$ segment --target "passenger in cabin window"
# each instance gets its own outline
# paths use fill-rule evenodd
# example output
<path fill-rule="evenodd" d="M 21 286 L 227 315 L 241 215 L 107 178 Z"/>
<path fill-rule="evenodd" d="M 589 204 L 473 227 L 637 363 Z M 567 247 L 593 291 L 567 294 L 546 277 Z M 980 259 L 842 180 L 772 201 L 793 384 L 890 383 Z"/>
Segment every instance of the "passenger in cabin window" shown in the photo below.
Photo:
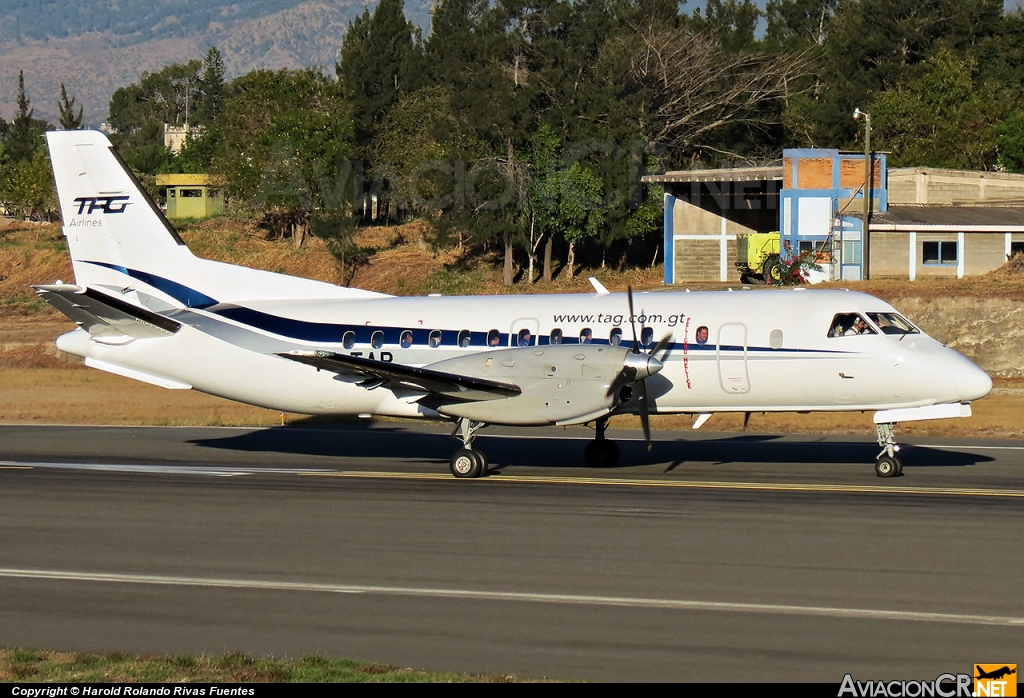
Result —
<path fill-rule="evenodd" d="M 500 346 L 500 334 L 496 330 L 492 330 L 489 335 L 488 343 L 490 347 L 496 347 Z"/>
<path fill-rule="evenodd" d="M 528 329 L 522 329 L 519 334 L 519 346 L 522 347 L 530 346 L 532 339 L 532 335 Z"/>
<path fill-rule="evenodd" d="M 592 341 L 592 332 L 590 328 L 586 328 L 581 331 L 580 336 L 580 344 L 590 344 Z"/>
<path fill-rule="evenodd" d="M 696 340 L 697 344 L 702 346 L 706 344 L 709 338 L 709 331 L 707 326 L 699 326 L 696 331 Z"/>
<path fill-rule="evenodd" d="M 413 336 L 411 331 L 406 330 L 402 333 L 401 337 L 400 344 L 402 348 L 408 348 L 412 346 L 413 340 Z"/>

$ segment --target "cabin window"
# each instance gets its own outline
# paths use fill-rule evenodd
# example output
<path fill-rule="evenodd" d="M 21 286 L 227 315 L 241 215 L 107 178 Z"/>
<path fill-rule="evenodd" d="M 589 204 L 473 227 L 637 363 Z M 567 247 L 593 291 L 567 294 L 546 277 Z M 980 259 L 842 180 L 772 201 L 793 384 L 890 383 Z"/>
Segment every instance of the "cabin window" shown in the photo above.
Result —
<path fill-rule="evenodd" d="M 411 330 L 404 330 L 401 335 L 400 340 L 400 346 L 403 348 L 410 348 L 413 343 L 413 334 Z"/>
<path fill-rule="evenodd" d="M 653 328 L 647 327 L 642 327 L 640 335 L 640 344 L 644 347 L 649 347 L 653 344 L 654 340 L 654 332 Z"/>
<path fill-rule="evenodd" d="M 355 333 L 351 331 L 348 331 L 343 334 L 342 342 L 344 349 L 352 349 L 354 345 L 355 341 Z"/>
<path fill-rule="evenodd" d="M 922 263 L 926 265 L 956 265 L 958 261 L 958 243 L 955 241 L 927 241 L 922 243 Z"/>
<path fill-rule="evenodd" d="M 459 347 L 465 348 L 470 346 L 471 342 L 471 332 L 468 330 L 463 330 L 459 332 L 458 339 L 458 343 Z"/>
<path fill-rule="evenodd" d="M 371 336 L 371 347 L 375 349 L 380 349 L 383 345 L 384 337 L 384 333 L 381 331 L 374 331 Z"/>
<path fill-rule="evenodd" d="M 876 334 L 876 331 L 865 321 L 864 317 L 856 313 L 840 313 L 835 316 L 830 327 L 828 337 L 837 337 L 870 334 Z"/>
<path fill-rule="evenodd" d="M 563 333 L 561 329 L 555 328 L 550 331 L 549 338 L 549 344 L 554 345 L 558 345 L 562 343 L 563 339 Z"/>
<path fill-rule="evenodd" d="M 501 337 L 500 332 L 496 329 L 492 329 L 488 331 L 487 338 L 487 343 L 488 347 L 499 347 L 501 344 Z"/>
<path fill-rule="evenodd" d="M 613 346 L 617 346 L 621 344 L 622 336 L 622 332 L 621 328 L 613 328 L 609 335 L 609 344 Z"/>
<path fill-rule="evenodd" d="M 430 332 L 428 339 L 428 344 L 430 348 L 436 348 L 440 346 L 442 338 L 442 334 L 440 330 L 434 330 Z"/>
<path fill-rule="evenodd" d="M 592 341 L 592 330 L 589 328 L 585 328 L 580 331 L 579 340 L 580 344 L 590 344 Z"/>
<path fill-rule="evenodd" d="M 528 328 L 524 328 L 519 331 L 518 336 L 518 346 L 523 347 L 530 346 L 533 342 L 533 338 L 531 333 Z"/>
<path fill-rule="evenodd" d="M 898 313 L 868 313 L 868 317 L 880 329 L 883 334 L 894 335 L 898 335 L 915 334 L 921 331 L 909 321 Z"/>
<path fill-rule="evenodd" d="M 771 332 L 769 338 L 769 345 L 772 349 L 777 350 L 782 348 L 783 342 L 783 331 L 776 329 Z"/>

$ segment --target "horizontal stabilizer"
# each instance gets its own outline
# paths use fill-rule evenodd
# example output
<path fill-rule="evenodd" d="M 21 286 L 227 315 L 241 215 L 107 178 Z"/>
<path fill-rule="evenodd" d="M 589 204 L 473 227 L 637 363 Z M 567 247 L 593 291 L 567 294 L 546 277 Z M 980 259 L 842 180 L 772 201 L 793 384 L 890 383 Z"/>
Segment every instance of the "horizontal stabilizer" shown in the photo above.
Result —
<path fill-rule="evenodd" d="M 181 326 L 179 322 L 93 289 L 65 284 L 33 286 L 37 294 L 83 328 L 94 337 L 122 338 L 127 337 L 139 339 L 169 336 L 177 332 Z"/>
<path fill-rule="evenodd" d="M 324 351 L 278 353 L 281 357 L 344 375 L 364 376 L 372 380 L 368 387 L 384 386 L 390 389 L 403 388 L 424 392 L 462 401 L 480 401 L 514 397 L 521 394 L 521 389 L 516 385 L 429 369 L 415 367 Z"/>

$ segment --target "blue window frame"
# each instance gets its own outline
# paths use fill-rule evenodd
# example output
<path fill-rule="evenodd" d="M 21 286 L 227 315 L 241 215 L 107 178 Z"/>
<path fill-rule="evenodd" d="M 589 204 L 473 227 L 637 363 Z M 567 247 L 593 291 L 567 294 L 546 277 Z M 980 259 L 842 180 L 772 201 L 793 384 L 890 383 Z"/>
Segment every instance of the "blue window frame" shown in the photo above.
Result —
<path fill-rule="evenodd" d="M 926 265 L 957 265 L 958 261 L 958 243 L 955 241 L 926 241 L 922 243 L 922 263 Z"/>

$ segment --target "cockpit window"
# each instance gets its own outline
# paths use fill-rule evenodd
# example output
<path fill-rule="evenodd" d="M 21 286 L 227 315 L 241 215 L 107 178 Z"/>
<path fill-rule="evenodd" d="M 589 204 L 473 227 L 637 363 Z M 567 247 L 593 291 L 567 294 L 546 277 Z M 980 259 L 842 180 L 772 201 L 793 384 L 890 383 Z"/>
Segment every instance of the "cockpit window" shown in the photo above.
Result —
<path fill-rule="evenodd" d="M 883 334 L 896 335 L 917 334 L 921 331 L 908 320 L 899 314 L 894 313 L 868 313 L 868 317 L 877 325 Z"/>
<path fill-rule="evenodd" d="M 876 330 L 870 326 L 860 314 L 854 313 L 840 313 L 835 316 L 829 330 L 828 337 L 834 337 L 873 334 L 877 334 Z"/>

